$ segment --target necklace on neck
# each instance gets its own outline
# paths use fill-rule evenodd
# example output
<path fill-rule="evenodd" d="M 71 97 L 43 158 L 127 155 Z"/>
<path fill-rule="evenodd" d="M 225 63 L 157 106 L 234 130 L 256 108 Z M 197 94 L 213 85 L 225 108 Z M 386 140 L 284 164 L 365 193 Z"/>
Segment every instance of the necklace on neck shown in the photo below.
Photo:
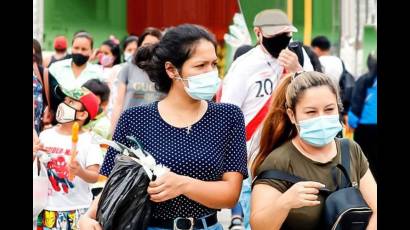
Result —
<path fill-rule="evenodd" d="M 192 125 L 190 125 L 186 127 L 186 133 L 189 134 L 190 134 L 190 131 L 192 127 Z"/>

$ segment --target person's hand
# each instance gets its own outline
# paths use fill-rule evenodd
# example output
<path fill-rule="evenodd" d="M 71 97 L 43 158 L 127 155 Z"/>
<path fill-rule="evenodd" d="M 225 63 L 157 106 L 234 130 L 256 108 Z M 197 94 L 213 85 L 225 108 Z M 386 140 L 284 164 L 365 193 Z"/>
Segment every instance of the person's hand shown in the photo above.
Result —
<path fill-rule="evenodd" d="M 278 57 L 278 61 L 280 65 L 284 67 L 288 72 L 295 73 L 303 70 L 302 66 L 299 63 L 297 55 L 293 52 L 286 48 L 281 51 Z"/>
<path fill-rule="evenodd" d="M 350 134 L 354 133 L 354 131 L 355 129 L 349 126 L 348 120 L 348 116 L 346 115 L 343 116 L 344 124 L 346 129 L 346 133 L 352 135 Z"/>
<path fill-rule="evenodd" d="M 299 182 L 295 184 L 291 187 L 282 195 L 285 207 L 289 209 L 294 209 L 303 207 L 308 206 L 315 206 L 320 204 L 320 201 L 318 199 L 319 187 L 320 189 L 326 186 L 318 182 L 308 181 L 302 181 L 304 182 Z"/>
<path fill-rule="evenodd" d="M 167 172 L 167 173 L 157 179 L 157 180 L 150 182 L 149 186 L 147 190 L 148 194 L 150 195 L 150 199 L 155 202 L 163 202 L 174 198 L 182 194 L 183 194 L 183 186 L 187 181 L 187 177 L 176 174 L 172 172 Z"/>
<path fill-rule="evenodd" d="M 40 150 L 41 150 L 45 151 L 43 143 L 42 144 L 39 140 L 35 142 L 33 142 L 33 155 Z"/>
<path fill-rule="evenodd" d="M 68 164 L 69 173 L 72 175 L 77 175 L 82 174 L 80 173 L 84 170 L 83 169 L 79 163 L 75 158 L 73 161 Z"/>
<path fill-rule="evenodd" d="M 40 149 L 43 147 L 41 143 L 40 142 L 39 138 L 36 131 L 35 130 L 34 128 L 33 130 L 33 155 Z"/>
<path fill-rule="evenodd" d="M 94 219 L 93 219 L 86 215 L 82 215 L 79 220 L 78 225 L 79 223 L 79 229 L 84 230 L 102 230 L 102 228 L 100 224 Z"/>
<path fill-rule="evenodd" d="M 44 148 L 43 144 L 38 141 L 37 143 L 33 142 L 33 162 L 36 156 L 36 154 L 39 150 L 46 151 Z"/>
<path fill-rule="evenodd" d="M 41 143 L 38 137 L 35 132 L 34 130 L 33 135 L 33 159 L 34 161 L 37 152 L 41 150 L 42 151 L 47 152 L 47 151 L 44 147 L 43 143 Z"/>
<path fill-rule="evenodd" d="M 98 60 L 98 55 L 100 51 L 99 49 L 95 49 L 92 54 L 89 58 L 88 62 L 93 62 L 97 60 Z"/>

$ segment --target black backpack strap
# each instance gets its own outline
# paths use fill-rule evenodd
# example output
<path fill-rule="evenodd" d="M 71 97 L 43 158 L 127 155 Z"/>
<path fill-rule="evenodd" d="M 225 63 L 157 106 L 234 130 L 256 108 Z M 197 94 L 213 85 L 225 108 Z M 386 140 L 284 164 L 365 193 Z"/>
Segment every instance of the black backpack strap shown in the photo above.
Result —
<path fill-rule="evenodd" d="M 341 184 L 341 188 L 351 187 L 350 172 L 350 155 L 349 140 L 345 138 L 340 138 L 341 148 L 341 164 L 338 164 L 332 171 L 332 176 L 334 181 L 337 186 L 336 190 L 340 188 L 337 184 L 337 171 L 338 169 L 342 171 Z"/>
<path fill-rule="evenodd" d="M 289 182 L 293 184 L 297 183 L 301 181 L 305 181 L 305 179 L 299 177 L 282 171 L 274 170 L 266 170 L 257 175 L 254 179 L 252 183 L 252 187 L 253 187 L 256 180 L 261 179 L 276 179 L 285 181 Z"/>
<path fill-rule="evenodd" d="M 349 140 L 346 138 L 342 138 L 341 141 L 341 142 L 342 160 L 342 164 L 343 166 L 350 175 L 350 155 Z"/>
<path fill-rule="evenodd" d="M 344 61 L 343 60 L 339 58 L 340 59 L 342 64 L 343 72 L 347 71 L 345 67 Z"/>

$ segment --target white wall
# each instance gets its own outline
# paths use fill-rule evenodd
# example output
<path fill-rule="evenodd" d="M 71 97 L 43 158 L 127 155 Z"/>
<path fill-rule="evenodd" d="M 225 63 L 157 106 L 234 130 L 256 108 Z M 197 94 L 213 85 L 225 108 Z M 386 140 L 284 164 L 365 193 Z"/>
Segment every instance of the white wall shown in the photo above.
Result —
<path fill-rule="evenodd" d="M 364 26 L 367 24 L 377 25 L 377 0 L 341 0 L 341 37 L 340 56 L 344 61 L 347 69 L 357 77 L 367 71 L 366 63 L 363 63 L 363 38 Z"/>
<path fill-rule="evenodd" d="M 33 38 L 37 39 L 41 45 L 43 44 L 43 40 L 44 20 L 44 0 L 33 0 Z"/>

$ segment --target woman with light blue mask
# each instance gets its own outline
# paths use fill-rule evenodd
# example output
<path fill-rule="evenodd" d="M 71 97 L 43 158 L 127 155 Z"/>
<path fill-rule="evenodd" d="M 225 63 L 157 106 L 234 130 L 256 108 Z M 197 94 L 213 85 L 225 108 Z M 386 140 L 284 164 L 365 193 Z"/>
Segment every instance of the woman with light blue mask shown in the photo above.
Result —
<path fill-rule="evenodd" d="M 151 153 L 158 163 L 167 166 L 171 171 L 151 182 L 146 190 L 152 202 L 152 214 L 147 230 L 193 229 L 214 230 L 224 230 L 218 221 L 216 212 L 220 209 L 233 207 L 238 200 L 243 179 L 247 178 L 247 161 L 244 118 L 240 108 L 234 105 L 222 103 L 215 103 L 211 101 L 217 90 L 220 82 L 217 69 L 216 42 L 214 36 L 201 26 L 185 24 L 168 30 L 158 44 L 139 48 L 135 58 L 135 63 L 146 72 L 158 91 L 167 95 L 160 101 L 127 109 L 122 113 L 113 137 L 114 141 L 130 146 L 125 136 L 131 135 L 140 141 L 145 150 Z M 90 209 L 80 222 L 81 229 L 100 228 L 95 219 L 99 197 L 97 197 Z M 108 176 L 114 165 L 114 158 L 119 152 L 111 148 L 107 152 L 100 174 Z"/>
<path fill-rule="evenodd" d="M 251 230 L 286 229 L 323 229 L 321 213 L 322 213 L 326 194 L 318 193 L 325 189 L 333 191 L 337 188 L 332 176 L 332 170 L 337 164 L 341 164 L 341 139 L 335 137 L 342 129 L 340 118 L 340 112 L 342 108 L 337 88 L 327 75 L 317 72 L 304 72 L 297 74 L 291 74 L 283 79 L 275 92 L 269 112 L 263 125 L 259 152 L 252 165 L 252 176 L 254 177 L 267 170 L 275 170 L 303 178 L 307 180 L 293 184 L 279 179 L 256 179 L 253 185 L 251 204 Z M 350 164 L 350 179 L 353 185 L 358 187 L 364 199 L 373 212 L 367 229 L 376 229 L 377 221 L 377 186 L 369 167 L 368 162 L 360 147 L 356 142 L 349 140 Z"/>
<path fill-rule="evenodd" d="M 136 53 L 138 46 L 138 37 L 133 35 L 129 35 L 124 41 L 122 46 L 123 48 L 124 61 L 127 62 L 131 62 L 132 60 L 133 55 Z"/>

